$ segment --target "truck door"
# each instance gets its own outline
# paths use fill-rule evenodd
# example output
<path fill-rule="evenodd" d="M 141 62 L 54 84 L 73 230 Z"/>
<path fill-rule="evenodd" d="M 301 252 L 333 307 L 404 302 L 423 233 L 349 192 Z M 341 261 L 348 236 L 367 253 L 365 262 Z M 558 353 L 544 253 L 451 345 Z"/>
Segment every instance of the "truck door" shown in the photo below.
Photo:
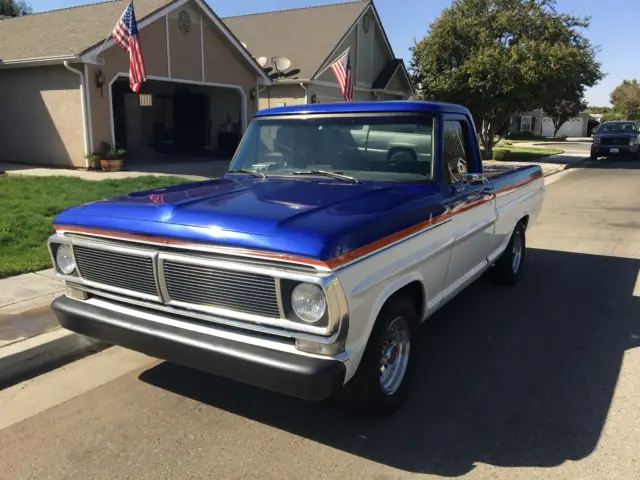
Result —
<path fill-rule="evenodd" d="M 471 185 L 463 181 L 463 175 L 467 173 L 482 173 L 482 163 L 471 126 L 464 115 L 452 115 L 444 118 L 441 137 L 443 143 L 442 174 L 443 187 L 448 198 L 447 205 L 452 220 L 454 240 L 444 291 L 445 298 L 453 295 L 476 278 L 487 264 L 487 259 L 494 247 L 494 228 L 497 217 L 494 194 L 490 184 Z"/>

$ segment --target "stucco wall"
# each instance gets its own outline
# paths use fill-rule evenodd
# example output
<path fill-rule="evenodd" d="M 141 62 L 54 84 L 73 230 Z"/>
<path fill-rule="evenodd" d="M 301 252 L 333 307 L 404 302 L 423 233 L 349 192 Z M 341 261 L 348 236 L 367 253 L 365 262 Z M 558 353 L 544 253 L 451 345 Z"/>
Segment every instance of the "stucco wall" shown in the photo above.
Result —
<path fill-rule="evenodd" d="M 305 104 L 306 102 L 306 92 L 299 84 L 290 85 L 273 85 L 260 92 L 260 103 L 259 108 L 262 109 L 272 108 L 280 106 L 287 106 Z"/>
<path fill-rule="evenodd" d="M 79 77 L 60 66 L 50 66 L 0 70 L 0 157 L 1 161 L 61 166 L 66 167 L 81 167 L 85 166 L 84 151 L 84 134 L 82 116 Z"/>
<path fill-rule="evenodd" d="M 257 73 L 223 34 L 195 4 L 189 3 L 169 14 L 168 28 L 169 34 L 169 54 L 170 62 L 167 62 L 167 54 L 166 19 L 162 17 L 139 31 L 148 76 L 168 77 L 177 82 L 182 80 L 240 86 L 245 94 L 247 105 L 247 122 L 257 110 L 257 105 L 250 99 L 252 90 L 256 85 Z M 120 72 L 128 72 L 128 56 L 119 46 L 112 46 L 100 54 L 106 60 L 103 66 L 89 65 L 89 71 L 93 140 L 95 150 L 101 141 L 112 143 L 108 83 Z M 182 10 L 187 12 L 191 20 L 191 30 L 186 34 L 179 29 L 178 18 Z M 100 90 L 95 87 L 95 77 L 99 70 L 103 71 L 107 82 L 101 95 Z M 215 95 L 228 95 L 228 101 L 237 101 L 239 93 L 230 89 Z M 200 21 L 203 20 L 202 41 L 204 48 L 204 78 Z M 219 100 L 217 104 L 228 104 L 227 100 Z M 145 93 L 145 83 L 139 92 Z"/>

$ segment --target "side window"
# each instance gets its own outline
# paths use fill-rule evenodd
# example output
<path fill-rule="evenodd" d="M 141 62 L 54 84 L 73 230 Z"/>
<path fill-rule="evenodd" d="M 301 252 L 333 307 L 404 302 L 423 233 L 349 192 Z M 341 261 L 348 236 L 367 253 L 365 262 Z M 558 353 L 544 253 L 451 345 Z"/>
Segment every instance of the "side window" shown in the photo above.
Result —
<path fill-rule="evenodd" d="M 464 128 L 461 122 L 456 120 L 444 121 L 444 163 L 443 165 L 445 181 L 450 184 L 456 183 L 462 181 L 462 177 L 468 170 L 471 160 L 465 139 Z"/>

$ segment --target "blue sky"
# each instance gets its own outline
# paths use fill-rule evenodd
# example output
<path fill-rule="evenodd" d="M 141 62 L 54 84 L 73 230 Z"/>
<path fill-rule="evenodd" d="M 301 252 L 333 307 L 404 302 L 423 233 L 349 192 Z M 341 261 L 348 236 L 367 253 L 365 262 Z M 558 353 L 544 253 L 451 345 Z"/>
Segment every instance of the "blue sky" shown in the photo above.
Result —
<path fill-rule="evenodd" d="M 598 57 L 607 76 L 600 84 L 588 91 L 587 99 L 591 105 L 609 105 L 609 93 L 624 79 L 640 78 L 640 46 L 638 40 L 638 31 L 640 27 L 640 0 L 617 0 L 612 3 L 601 0 L 558 0 L 558 10 L 592 17 L 592 23 L 587 35 L 595 45 L 600 45 L 602 49 Z M 442 9 L 450 5 L 450 0 L 374 0 L 397 57 L 410 58 L 409 48 L 413 43 L 414 38 L 423 38 L 430 23 L 438 17 Z M 333 0 L 208 0 L 209 4 L 218 15 L 223 17 L 228 16 L 333 3 Z M 31 0 L 30 2 L 35 12 L 74 6 L 92 2 L 85 0 Z"/>

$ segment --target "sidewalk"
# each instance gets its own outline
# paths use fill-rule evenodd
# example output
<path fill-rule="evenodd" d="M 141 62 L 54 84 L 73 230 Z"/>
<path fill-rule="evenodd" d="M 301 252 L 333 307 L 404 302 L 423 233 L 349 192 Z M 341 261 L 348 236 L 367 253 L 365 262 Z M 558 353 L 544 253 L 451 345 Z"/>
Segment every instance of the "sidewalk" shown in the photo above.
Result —
<path fill-rule="evenodd" d="M 149 168 L 139 168 L 132 170 L 124 170 L 116 172 L 90 171 L 79 169 L 50 168 L 15 164 L 0 162 L 0 172 L 5 171 L 7 175 L 38 176 L 68 176 L 92 181 L 115 180 L 145 176 L 166 176 L 179 177 L 197 181 L 209 179 L 211 176 L 216 177 L 222 176 L 227 170 L 228 162 L 213 162 L 209 165 L 199 164 L 190 164 L 178 165 L 174 168 L 168 164 L 159 165 L 157 169 Z"/>
<path fill-rule="evenodd" d="M 483 161 L 483 164 L 490 166 L 495 165 L 511 166 L 516 167 L 527 165 L 539 165 L 542 169 L 545 177 L 567 169 L 576 167 L 588 160 L 589 155 L 579 151 L 566 151 L 565 153 L 542 158 L 539 159 L 534 162 L 516 162 L 489 160 Z"/>
<path fill-rule="evenodd" d="M 55 316 L 50 307 L 51 301 L 65 291 L 62 281 L 56 280 L 54 270 L 49 270 L 25 274 L 0 280 L 0 386 L 35 371 L 74 355 L 92 346 L 99 344 L 97 340 L 73 333 L 60 327 Z"/>

